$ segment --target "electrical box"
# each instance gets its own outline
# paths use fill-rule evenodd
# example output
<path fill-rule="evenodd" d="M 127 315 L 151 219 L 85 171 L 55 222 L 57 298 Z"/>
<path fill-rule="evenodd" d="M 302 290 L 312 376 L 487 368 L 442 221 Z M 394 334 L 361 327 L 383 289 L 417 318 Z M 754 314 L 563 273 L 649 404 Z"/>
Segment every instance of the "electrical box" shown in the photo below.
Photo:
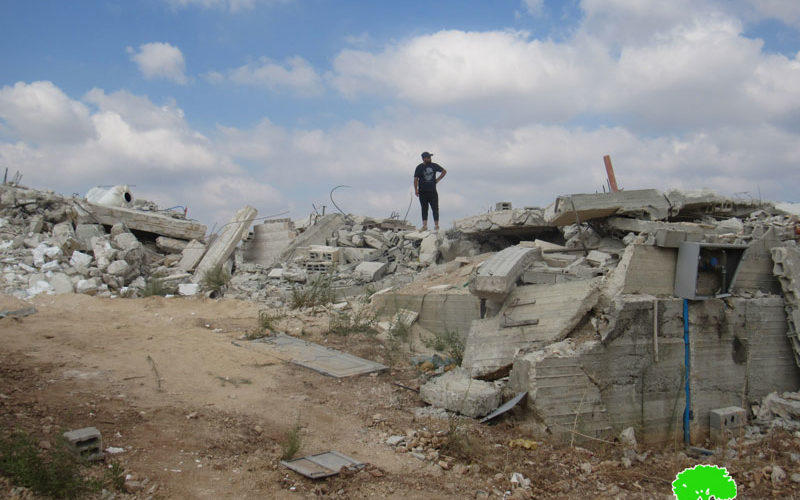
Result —
<path fill-rule="evenodd" d="M 730 287 L 736 276 L 739 264 L 748 245 L 722 244 L 691 242 L 682 242 L 679 247 L 676 271 L 674 292 L 677 297 L 693 300 L 699 300 L 729 295 Z"/>

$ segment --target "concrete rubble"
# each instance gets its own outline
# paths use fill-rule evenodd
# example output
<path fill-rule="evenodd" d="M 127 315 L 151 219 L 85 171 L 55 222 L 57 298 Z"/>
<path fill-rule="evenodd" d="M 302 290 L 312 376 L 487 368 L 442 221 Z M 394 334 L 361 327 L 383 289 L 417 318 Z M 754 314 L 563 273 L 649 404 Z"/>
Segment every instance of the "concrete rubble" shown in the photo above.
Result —
<path fill-rule="evenodd" d="M 613 439 L 629 428 L 643 442 L 681 439 L 685 427 L 692 442 L 710 436 L 713 417 L 732 407 L 750 410 L 768 395 L 795 391 L 800 383 L 800 346 L 796 326 L 799 266 L 797 216 L 772 203 L 725 198 L 708 191 L 660 191 L 653 189 L 558 196 L 549 207 L 512 208 L 509 202 L 498 203 L 497 210 L 456 221 L 452 229 L 440 232 L 420 231 L 403 221 L 336 213 L 295 221 L 284 219 L 259 221 L 254 207 L 243 207 L 215 236 L 180 212 L 159 210 L 150 202 L 130 199 L 119 189 L 115 207 L 5 184 L 0 187 L 0 285 L 5 293 L 24 299 L 40 293 L 82 293 L 104 296 L 140 296 L 155 278 L 185 297 L 200 294 L 205 273 L 221 265 L 232 274 L 225 296 L 258 301 L 272 307 L 286 306 L 293 290 L 318 284 L 323 276 L 338 300 L 368 294 L 388 336 L 399 325 L 432 333 L 454 333 L 463 344 L 462 366 L 431 379 L 420 388 L 420 397 L 431 405 L 475 417 L 487 415 L 515 394 L 528 393 L 515 410 L 543 434 L 566 440 Z M 763 414 L 794 411 L 796 397 L 759 407 Z M 688 404 L 693 418 L 684 419 L 686 377 L 691 389 Z M 678 257 L 689 246 L 698 254 L 688 265 Z M 688 280 L 693 287 L 688 294 L 675 284 Z M 684 363 L 688 351 L 691 364 L 688 373 Z"/>

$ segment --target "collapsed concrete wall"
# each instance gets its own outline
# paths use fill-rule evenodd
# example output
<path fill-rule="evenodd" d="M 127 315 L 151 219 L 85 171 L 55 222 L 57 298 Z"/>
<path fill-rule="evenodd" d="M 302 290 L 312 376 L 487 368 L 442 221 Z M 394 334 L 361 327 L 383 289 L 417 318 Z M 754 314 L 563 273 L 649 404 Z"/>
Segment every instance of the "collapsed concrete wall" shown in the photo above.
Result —
<path fill-rule="evenodd" d="M 611 438 L 627 427 L 633 427 L 644 442 L 682 441 L 685 398 L 685 352 L 683 328 L 683 300 L 631 295 L 618 297 L 615 306 L 615 323 L 602 342 L 595 340 L 576 346 L 569 341 L 518 357 L 511 371 L 510 386 L 515 392 L 528 391 L 527 407 L 548 432 L 562 439 Z M 787 341 L 783 301 L 779 296 L 754 299 L 733 298 L 692 302 L 689 306 L 690 393 L 693 417 L 690 421 L 691 440 L 696 443 L 708 436 L 710 410 L 731 406 L 748 407 L 771 392 L 796 390 L 800 381 L 800 370 L 794 362 L 792 349 Z"/>

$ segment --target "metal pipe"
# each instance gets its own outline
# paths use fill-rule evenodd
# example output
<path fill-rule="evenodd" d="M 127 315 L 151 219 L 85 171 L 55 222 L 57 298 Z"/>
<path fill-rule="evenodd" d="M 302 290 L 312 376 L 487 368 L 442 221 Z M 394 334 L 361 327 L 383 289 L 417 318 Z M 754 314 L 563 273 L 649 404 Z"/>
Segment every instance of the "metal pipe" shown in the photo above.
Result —
<path fill-rule="evenodd" d="M 683 428 L 684 434 L 684 441 L 687 445 L 690 444 L 690 433 L 691 403 L 690 380 L 691 367 L 690 362 L 689 333 L 688 299 L 684 299 L 683 304 L 684 333 L 685 355 L 685 399 L 684 424 Z"/>

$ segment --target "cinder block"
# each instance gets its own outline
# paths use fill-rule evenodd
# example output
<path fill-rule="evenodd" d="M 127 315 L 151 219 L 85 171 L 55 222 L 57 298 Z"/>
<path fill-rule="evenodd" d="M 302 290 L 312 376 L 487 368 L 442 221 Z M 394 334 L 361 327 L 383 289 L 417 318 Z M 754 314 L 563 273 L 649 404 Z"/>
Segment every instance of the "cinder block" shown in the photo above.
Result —
<path fill-rule="evenodd" d="M 745 410 L 739 407 L 729 407 L 711 410 L 710 415 L 710 435 L 712 442 L 720 444 L 735 436 L 737 432 L 744 428 L 746 421 L 746 414 Z"/>
<path fill-rule="evenodd" d="M 512 208 L 512 203 L 510 202 L 497 202 L 495 208 L 496 211 L 509 210 L 513 209 Z"/>
<path fill-rule="evenodd" d="M 317 261 L 337 263 L 339 262 L 339 249 L 334 247 L 319 245 L 311 245 L 308 250 L 309 260 L 313 261 Z"/>
<path fill-rule="evenodd" d="M 333 265 L 331 262 L 307 262 L 305 265 L 305 270 L 308 272 L 326 272 L 330 271 L 330 270 Z"/>
<path fill-rule="evenodd" d="M 88 427 L 66 432 L 63 435 L 67 443 L 68 449 L 75 455 L 85 460 L 94 461 L 103 459 L 102 442 L 100 431 L 94 427 Z"/>

